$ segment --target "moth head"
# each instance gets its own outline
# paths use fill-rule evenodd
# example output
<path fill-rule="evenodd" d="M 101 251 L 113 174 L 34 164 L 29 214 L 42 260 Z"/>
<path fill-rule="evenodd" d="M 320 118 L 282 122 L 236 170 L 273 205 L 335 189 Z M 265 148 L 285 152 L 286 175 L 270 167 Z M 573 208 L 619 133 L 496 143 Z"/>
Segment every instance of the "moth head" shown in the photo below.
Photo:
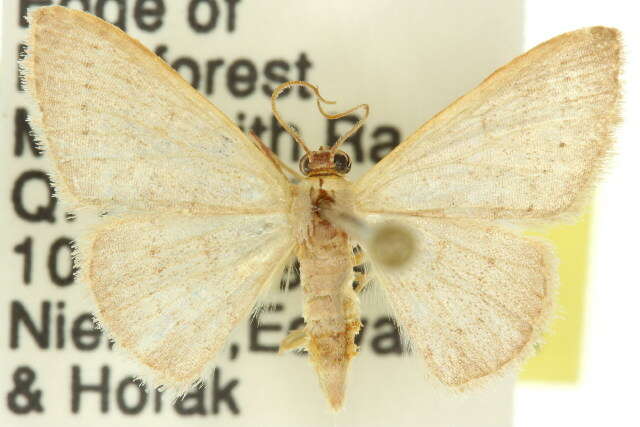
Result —
<path fill-rule="evenodd" d="M 325 147 L 321 147 L 320 150 L 310 152 L 302 157 L 299 164 L 300 170 L 305 176 L 311 176 L 334 175 L 342 176 L 347 174 L 351 168 L 351 161 L 349 156 L 344 152 L 340 150 L 333 151 Z"/>

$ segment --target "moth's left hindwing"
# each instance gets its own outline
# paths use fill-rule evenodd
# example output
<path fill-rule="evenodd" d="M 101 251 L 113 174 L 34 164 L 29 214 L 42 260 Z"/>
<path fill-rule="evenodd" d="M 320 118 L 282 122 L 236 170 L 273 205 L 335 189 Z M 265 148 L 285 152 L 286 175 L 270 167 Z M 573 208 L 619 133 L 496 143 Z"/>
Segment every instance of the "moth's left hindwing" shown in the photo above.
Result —
<path fill-rule="evenodd" d="M 207 369 L 234 326 L 249 314 L 259 294 L 282 273 L 283 266 L 290 256 L 292 243 L 288 236 L 289 225 L 284 215 L 219 215 L 145 214 L 107 220 L 94 231 L 88 243 L 80 252 L 88 257 L 83 266 L 83 277 L 90 285 L 97 304 L 97 316 L 121 347 L 133 354 L 144 365 L 153 384 L 168 386 L 178 392 L 186 391 Z"/>
<path fill-rule="evenodd" d="M 35 100 L 32 123 L 51 163 L 57 195 L 72 208 L 114 211 L 88 238 L 80 242 L 81 278 L 89 284 L 97 305 L 97 318 L 117 342 L 146 367 L 152 381 L 182 392 L 200 378 L 235 324 L 250 311 L 260 291 L 280 272 L 294 245 L 287 214 L 291 196 L 288 181 L 245 135 L 228 119 L 159 58 L 116 27 L 90 15 L 60 7 L 40 8 L 29 15 L 28 55 L 22 65 L 28 91 Z"/>

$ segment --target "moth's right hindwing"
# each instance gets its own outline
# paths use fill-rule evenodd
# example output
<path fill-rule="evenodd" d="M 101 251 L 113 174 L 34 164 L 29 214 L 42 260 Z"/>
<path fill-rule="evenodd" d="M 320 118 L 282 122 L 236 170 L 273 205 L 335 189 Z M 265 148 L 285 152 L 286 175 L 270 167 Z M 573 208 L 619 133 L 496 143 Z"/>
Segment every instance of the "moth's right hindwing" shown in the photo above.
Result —
<path fill-rule="evenodd" d="M 412 231 L 415 241 L 415 253 L 402 268 L 386 270 L 373 262 L 373 274 L 382 285 L 401 328 L 409 336 L 413 350 L 424 359 L 430 374 L 447 386 L 463 390 L 488 379 L 515 366 L 531 354 L 550 318 L 557 281 L 556 260 L 548 246 L 542 242 L 482 223 L 459 220 L 406 217 L 401 223 Z"/>

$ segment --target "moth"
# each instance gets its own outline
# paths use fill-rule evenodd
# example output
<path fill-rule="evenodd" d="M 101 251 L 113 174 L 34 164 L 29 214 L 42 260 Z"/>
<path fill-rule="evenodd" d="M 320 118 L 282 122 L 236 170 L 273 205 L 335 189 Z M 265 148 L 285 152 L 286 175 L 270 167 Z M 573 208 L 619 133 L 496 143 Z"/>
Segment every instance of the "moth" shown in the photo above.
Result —
<path fill-rule="evenodd" d="M 619 122 L 621 45 L 618 30 L 601 27 L 586 28 L 555 37 L 508 63 L 417 130 L 355 183 L 346 179 L 351 159 L 339 146 L 361 125 L 369 108 L 364 104 L 334 116 L 325 111 L 317 88 L 305 82 L 287 82 L 276 89 L 272 98 L 274 114 L 304 150 L 299 173 L 287 168 L 259 140 L 247 135 L 157 56 L 117 28 L 91 15 L 59 7 L 42 7 L 29 14 L 28 51 L 22 66 L 25 83 L 36 104 L 31 124 L 50 161 L 57 195 L 73 209 L 109 212 L 77 246 L 82 279 L 91 289 L 100 326 L 140 365 L 140 373 L 151 382 L 183 393 L 204 376 L 233 327 L 250 314 L 259 298 L 280 275 L 292 256 L 298 257 L 304 298 L 304 327 L 291 332 L 281 345 L 282 350 L 305 348 L 329 404 L 336 411 L 343 406 L 348 369 L 358 350 L 354 340 L 361 327 L 359 297 L 364 280 L 354 289 L 354 264 L 371 258 L 370 274 L 382 288 L 400 327 L 432 377 L 453 388 L 464 389 L 490 379 L 520 364 L 533 350 L 550 316 L 557 279 L 554 256 L 548 244 L 521 234 L 520 227 L 574 218 L 587 201 L 612 146 L 614 126 Z M 315 93 L 319 109 L 329 120 L 360 110 L 364 113 L 358 125 L 331 146 L 312 150 L 282 119 L 276 108 L 277 95 L 292 85 L 304 85 Z"/>

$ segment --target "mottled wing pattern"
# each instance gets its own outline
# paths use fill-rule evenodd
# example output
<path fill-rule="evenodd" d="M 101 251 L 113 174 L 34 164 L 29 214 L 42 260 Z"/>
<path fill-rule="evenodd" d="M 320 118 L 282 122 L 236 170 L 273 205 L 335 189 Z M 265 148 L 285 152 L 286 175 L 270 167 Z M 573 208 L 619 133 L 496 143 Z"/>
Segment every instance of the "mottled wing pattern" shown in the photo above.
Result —
<path fill-rule="evenodd" d="M 73 208 L 90 208 L 112 212 L 90 237 L 79 242 L 82 278 L 89 284 L 97 306 L 97 318 L 115 341 L 145 366 L 152 381 L 182 392 L 202 376 L 235 324 L 252 309 L 258 295 L 281 270 L 293 247 L 288 215 L 291 196 L 288 181 L 266 156 L 228 119 L 159 58 L 117 28 L 91 15 L 59 7 L 40 8 L 29 15 L 28 55 L 22 65 L 29 94 L 35 99 L 33 122 L 38 138 L 51 161 L 57 194 Z"/>
<path fill-rule="evenodd" d="M 113 208 L 133 210 L 177 210 L 219 212 L 266 211 L 271 205 L 282 206 L 289 198 L 287 180 L 235 125 L 157 56 L 116 27 L 89 14 L 60 7 L 39 8 L 29 15 L 28 55 L 23 64 L 28 91 L 37 102 L 32 119 L 42 145 L 53 162 L 56 190 L 73 208 L 92 207 L 105 210 Z"/>
<path fill-rule="evenodd" d="M 425 216 L 547 221 L 560 215 L 578 213 L 611 147 L 613 128 L 619 120 L 620 37 L 615 29 L 593 27 L 561 35 L 536 47 L 495 72 L 476 88 L 429 121 L 372 169 L 356 184 L 357 204 L 361 210 L 369 212 L 411 213 Z"/>
<path fill-rule="evenodd" d="M 528 355 L 539 338 L 551 311 L 554 289 L 556 285 L 555 259 L 547 247 L 542 243 L 490 225 L 463 220 L 436 219 L 408 216 L 396 219 L 412 230 L 416 240 L 416 252 L 406 268 L 388 271 L 374 266 L 374 273 L 382 285 L 400 325 L 409 338 L 414 351 L 423 357 L 431 374 L 448 386 L 463 388 L 478 380 L 505 369 Z"/>
<path fill-rule="evenodd" d="M 523 224 L 555 220 L 578 213 L 612 145 L 612 135 L 619 113 L 620 36 L 615 29 L 596 27 L 567 33 L 542 44 L 493 73 L 482 84 L 433 118 L 355 184 L 356 210 L 375 222 L 395 221 L 409 227 L 417 239 L 418 249 L 409 269 L 390 270 L 374 266 L 400 324 L 416 350 L 423 356 L 431 373 L 447 385 L 463 388 L 523 360 L 538 338 L 550 314 L 556 277 L 552 253 L 542 243 L 500 228 L 499 221 Z"/>
<path fill-rule="evenodd" d="M 259 294 L 279 277 L 290 256 L 293 243 L 288 222 L 284 215 L 205 215 L 152 214 L 110 219 L 103 223 L 80 248 L 81 254 L 88 254 L 83 271 L 83 280 L 90 284 L 96 303 L 98 317 L 119 346 L 125 349 L 147 368 L 147 375 L 156 386 L 162 384 L 178 392 L 184 391 L 205 374 L 233 327 L 249 314 Z"/>

